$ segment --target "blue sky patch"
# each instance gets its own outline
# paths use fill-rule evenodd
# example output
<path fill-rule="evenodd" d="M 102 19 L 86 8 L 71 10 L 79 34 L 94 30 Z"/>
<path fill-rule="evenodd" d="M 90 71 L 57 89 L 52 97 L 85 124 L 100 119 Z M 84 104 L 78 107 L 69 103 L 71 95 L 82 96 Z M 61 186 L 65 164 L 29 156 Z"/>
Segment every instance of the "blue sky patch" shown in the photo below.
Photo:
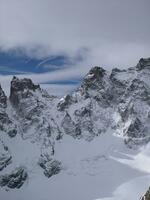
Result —
<path fill-rule="evenodd" d="M 54 56 L 50 56 L 42 59 L 34 58 L 30 58 L 23 54 L 16 54 L 16 53 L 12 51 L 10 52 L 0 52 L 0 74 L 5 75 L 19 74 L 30 73 L 41 73 L 53 71 L 61 69 L 63 67 L 67 66 L 71 63 L 68 58 L 62 55 Z"/>

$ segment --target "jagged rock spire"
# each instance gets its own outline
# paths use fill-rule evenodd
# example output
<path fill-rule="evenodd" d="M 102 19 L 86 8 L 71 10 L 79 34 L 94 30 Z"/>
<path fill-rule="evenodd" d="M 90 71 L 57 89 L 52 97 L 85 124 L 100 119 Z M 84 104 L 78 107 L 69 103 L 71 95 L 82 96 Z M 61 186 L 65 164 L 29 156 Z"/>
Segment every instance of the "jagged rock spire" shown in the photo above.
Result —
<path fill-rule="evenodd" d="M 96 66 L 92 68 L 84 78 L 81 84 L 81 87 L 78 89 L 82 90 L 82 93 L 87 95 L 87 91 L 91 89 L 94 90 L 95 90 L 99 88 L 104 87 L 104 78 L 106 74 L 106 71 L 101 67 Z"/>
<path fill-rule="evenodd" d="M 7 105 L 7 98 L 0 84 L 0 106 L 2 107 L 6 107 Z"/>
<path fill-rule="evenodd" d="M 150 58 L 141 58 L 139 61 L 139 62 L 136 67 L 137 67 L 138 70 L 141 70 L 145 68 L 149 68 L 150 70 Z"/>
<path fill-rule="evenodd" d="M 31 79 L 23 78 L 25 79 L 20 79 L 15 76 L 14 76 L 11 82 L 10 95 L 10 100 L 13 105 L 17 105 L 19 100 L 19 98 L 18 100 L 20 94 L 24 92 L 25 90 L 30 91 L 35 91 L 35 90 L 40 88 L 40 86 L 38 85 L 33 84 L 32 80 Z"/>
<path fill-rule="evenodd" d="M 96 66 L 92 68 L 86 76 L 85 79 L 95 80 L 93 79 L 98 80 L 99 80 L 104 76 L 106 71 L 101 67 Z"/>
<path fill-rule="evenodd" d="M 150 188 L 149 188 L 145 195 L 139 200 L 150 200 Z"/>
<path fill-rule="evenodd" d="M 11 89 L 12 91 L 10 92 L 17 91 L 23 91 L 25 89 L 29 89 L 34 91 L 35 90 L 40 87 L 38 86 L 40 85 L 37 85 L 33 84 L 32 80 L 31 79 L 23 78 L 25 79 L 20 79 L 15 76 L 14 76 L 11 82 Z"/>

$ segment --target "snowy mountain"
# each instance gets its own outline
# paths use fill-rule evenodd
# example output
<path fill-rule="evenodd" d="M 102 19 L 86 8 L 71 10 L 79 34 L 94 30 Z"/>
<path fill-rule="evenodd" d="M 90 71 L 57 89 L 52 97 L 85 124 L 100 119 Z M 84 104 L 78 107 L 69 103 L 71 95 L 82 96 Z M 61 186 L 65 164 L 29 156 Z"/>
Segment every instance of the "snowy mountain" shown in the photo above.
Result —
<path fill-rule="evenodd" d="M 138 199 L 150 183 L 149 170 L 146 166 L 142 166 L 140 162 L 150 163 L 150 158 L 148 155 L 150 135 L 150 58 L 146 59 L 141 58 L 137 66 L 125 70 L 121 70 L 116 68 L 111 71 L 107 71 L 100 67 L 93 67 L 84 78 L 79 88 L 75 91 L 60 99 L 52 95 L 50 95 L 38 85 L 36 85 L 29 79 L 20 79 L 13 77 L 10 88 L 10 97 L 7 97 L 0 86 L 0 187 L 0 196 L 2 200 L 14 200 L 19 199 L 23 200 L 27 199 L 46 200 L 50 198 L 53 200 L 91 200 L 98 199 L 114 195 L 115 196 L 107 199 L 130 199 L 127 196 L 121 197 L 116 188 L 131 188 L 130 180 L 134 180 L 131 187 L 138 183 L 139 178 L 147 177 L 145 183 L 141 188 L 141 179 L 136 187 L 141 189 L 135 192 L 136 196 L 129 196 Z"/>

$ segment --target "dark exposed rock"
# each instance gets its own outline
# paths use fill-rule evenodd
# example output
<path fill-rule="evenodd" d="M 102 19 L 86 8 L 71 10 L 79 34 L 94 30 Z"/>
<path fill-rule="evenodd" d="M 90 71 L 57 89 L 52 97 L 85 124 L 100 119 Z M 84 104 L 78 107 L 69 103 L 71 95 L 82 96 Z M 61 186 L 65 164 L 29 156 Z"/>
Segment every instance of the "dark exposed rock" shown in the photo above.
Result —
<path fill-rule="evenodd" d="M 7 98 L 4 92 L 1 87 L 1 84 L 0 87 L 0 107 L 5 108 L 6 108 L 7 104 Z"/>
<path fill-rule="evenodd" d="M 8 165 L 12 162 L 12 157 L 9 155 L 1 155 L 0 158 L 0 171 L 1 171 Z"/>
<path fill-rule="evenodd" d="M 120 83 L 117 78 L 116 79 L 116 74 L 124 72 L 126 72 L 126 70 L 122 70 L 117 68 L 113 68 L 111 74 L 110 75 L 110 79 L 115 82 L 119 82 L 119 84 L 123 85 L 122 84 L 121 80 Z"/>
<path fill-rule="evenodd" d="M 25 89 L 33 90 L 34 91 L 39 88 L 41 87 L 38 85 L 33 84 L 32 80 L 31 79 L 23 78 L 25 79 L 20 79 L 14 76 L 11 82 L 11 92 L 16 91 L 23 91 Z"/>
<path fill-rule="evenodd" d="M 23 167 L 18 167 L 20 168 L 16 168 L 14 171 L 13 170 L 11 174 L 7 174 L 0 176 L 0 186 L 3 187 L 5 186 L 9 188 L 19 188 L 23 185 L 26 180 L 28 176 L 27 172 L 26 171 Z"/>
<path fill-rule="evenodd" d="M 150 69 L 150 58 L 141 58 L 139 61 L 139 62 L 136 67 L 138 70 L 142 70 L 142 69 L 146 68 Z"/>
<path fill-rule="evenodd" d="M 12 157 L 9 150 L 8 145 L 7 147 L 1 139 L 0 141 L 0 171 L 1 171 L 10 164 L 12 163 Z"/>
<path fill-rule="evenodd" d="M 79 124 L 75 124 L 75 123 L 71 118 L 71 117 L 67 112 L 62 122 L 62 126 L 64 130 L 65 133 L 69 135 L 72 135 L 73 137 L 77 137 L 81 135 L 81 131 L 79 126 L 77 125 Z"/>
<path fill-rule="evenodd" d="M 128 148 L 137 149 L 139 146 L 147 144 L 150 140 L 150 136 L 148 136 L 144 137 L 140 138 L 142 137 L 138 138 L 137 136 L 136 138 L 132 137 L 128 137 L 124 139 L 124 143 L 126 144 Z"/>
<path fill-rule="evenodd" d="M 129 103 L 125 102 L 122 102 L 124 103 L 120 103 L 118 106 L 117 110 L 120 115 L 123 122 L 125 122 L 128 118 L 129 116 L 134 114 L 135 110 L 134 112 L 134 106 L 132 102 L 127 102 Z"/>
<path fill-rule="evenodd" d="M 99 67 L 95 67 L 90 70 L 90 71 L 85 77 L 82 82 L 81 85 L 77 91 L 77 92 L 81 93 L 81 94 L 85 99 L 89 98 L 93 98 L 98 102 L 100 106 L 106 107 L 110 106 L 110 104 L 112 101 L 114 97 L 113 98 L 113 94 L 110 89 L 110 81 L 108 77 L 108 72 L 106 72 L 103 68 Z"/>
<path fill-rule="evenodd" d="M 0 113 L 0 122 L 3 124 L 10 124 L 11 122 L 8 116 L 5 112 L 1 112 L 3 113 Z"/>
<path fill-rule="evenodd" d="M 50 155 L 45 154 L 47 155 L 42 155 L 40 159 L 39 160 L 38 165 L 39 163 L 40 167 L 44 169 L 44 175 L 48 177 L 49 178 L 52 176 L 57 174 L 60 173 L 61 169 L 62 169 L 61 162 L 60 162 L 56 160 L 51 159 L 49 156 Z"/>
<path fill-rule="evenodd" d="M 88 77 L 86 77 L 92 80 L 99 80 L 104 76 L 106 71 L 101 67 L 96 66 L 94 67 L 89 71 L 88 75 L 92 75 Z"/>
<path fill-rule="evenodd" d="M 7 134 L 11 137 L 15 137 L 17 133 L 17 129 L 12 129 L 8 131 Z"/>
<path fill-rule="evenodd" d="M 114 102 L 117 102 L 122 95 L 124 94 L 127 84 L 127 82 L 126 81 L 122 81 L 118 79 L 116 75 L 119 74 L 124 73 L 122 72 L 126 72 L 126 70 L 121 70 L 117 68 L 116 68 L 112 69 L 112 71 L 110 77 L 111 83 L 111 87 L 109 91 L 110 95 L 111 93 L 113 97 L 112 100 L 114 99 Z"/>
<path fill-rule="evenodd" d="M 13 123 L 10 119 L 8 115 L 4 110 L 1 114 L 0 112 L 0 130 L 5 132 L 11 137 L 12 137 L 16 136 L 17 132 L 17 126 L 14 124 Z"/>
<path fill-rule="evenodd" d="M 10 135 L 15 136 L 17 134 L 17 130 L 16 129 L 14 133 L 15 126 L 9 117 L 9 116 L 6 111 L 7 105 L 7 98 L 4 92 L 1 87 L 0 85 L 0 130 L 8 133 L 9 136 L 12 136 Z"/>
<path fill-rule="evenodd" d="M 132 122 L 129 126 L 126 133 L 129 137 L 138 138 L 143 137 L 143 136 L 142 132 L 144 128 L 142 123 L 141 122 L 137 117 L 136 119 L 132 121 Z"/>
<path fill-rule="evenodd" d="M 97 67 L 92 68 L 89 72 L 85 77 L 81 86 L 81 88 L 84 88 L 85 90 L 92 89 L 97 89 L 100 88 L 98 87 L 103 88 L 103 77 L 105 76 L 105 72 L 106 72 L 103 68 L 99 67 L 95 66 Z"/>
<path fill-rule="evenodd" d="M 139 200 L 150 200 L 150 188 L 149 188 L 145 195 L 141 197 L 141 199 Z"/>
<path fill-rule="evenodd" d="M 31 95 L 33 94 L 29 91 L 35 91 L 35 90 L 40 88 L 40 86 L 38 85 L 33 84 L 32 80 L 30 79 L 25 78 L 23 79 L 18 79 L 18 78 L 14 76 L 11 82 L 10 97 L 10 99 L 11 103 L 15 106 L 17 106 L 19 102 L 19 98 L 27 98 Z"/>
<path fill-rule="evenodd" d="M 71 105 L 74 101 L 71 96 L 72 95 L 67 95 L 61 100 L 60 101 L 57 106 L 58 110 L 60 111 L 64 111 L 65 109 L 69 107 L 69 105 Z"/>
<path fill-rule="evenodd" d="M 38 117 L 40 116 L 41 112 L 44 107 L 44 103 L 39 100 L 34 94 L 36 91 L 37 89 L 40 93 L 41 91 L 40 86 L 38 85 L 33 84 L 33 82 L 29 79 L 23 78 L 25 79 L 19 79 L 15 77 L 12 78 L 11 84 L 10 101 L 23 123 L 22 124 L 22 128 L 23 132 L 27 132 L 29 127 L 35 124 L 37 124 L 37 126 L 40 122 L 40 120 Z M 8 134 L 13 137 L 16 133 L 16 129 L 11 129 Z"/>
<path fill-rule="evenodd" d="M 145 81 L 142 81 L 136 78 L 137 79 L 133 79 L 129 87 L 128 87 L 124 96 L 124 98 L 133 96 L 134 98 L 139 99 L 146 101 L 150 101 L 150 88 L 143 82 Z"/>
<path fill-rule="evenodd" d="M 89 108 L 85 107 L 82 107 L 81 110 L 77 110 L 75 111 L 75 115 L 79 117 L 86 117 L 86 116 L 90 117 L 91 116 L 91 112 L 92 112 Z"/>

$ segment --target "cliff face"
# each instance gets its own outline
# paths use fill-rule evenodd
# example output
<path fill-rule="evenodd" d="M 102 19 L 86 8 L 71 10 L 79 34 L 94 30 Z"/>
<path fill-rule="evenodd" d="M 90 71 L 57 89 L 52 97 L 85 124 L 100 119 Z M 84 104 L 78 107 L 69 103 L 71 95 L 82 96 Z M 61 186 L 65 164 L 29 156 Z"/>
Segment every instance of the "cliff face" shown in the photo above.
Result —
<path fill-rule="evenodd" d="M 150 200 L 150 188 L 149 188 L 145 195 L 140 199 L 142 200 Z"/>

